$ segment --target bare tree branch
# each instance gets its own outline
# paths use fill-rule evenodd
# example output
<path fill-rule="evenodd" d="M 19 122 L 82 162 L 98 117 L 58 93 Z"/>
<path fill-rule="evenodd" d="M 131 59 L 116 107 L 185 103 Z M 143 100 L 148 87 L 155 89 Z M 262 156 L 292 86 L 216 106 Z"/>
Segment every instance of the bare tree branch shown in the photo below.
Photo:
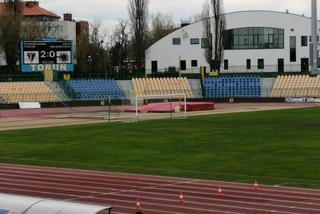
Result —
<path fill-rule="evenodd" d="M 225 21 L 225 17 L 223 14 L 223 0 L 211 0 L 207 0 L 204 4 L 202 13 L 204 30 L 204 35 L 207 39 L 207 44 L 205 52 L 206 60 L 210 66 L 210 70 L 220 71 L 221 63 L 223 58 L 224 46 L 223 42 L 224 42 Z M 210 17 L 212 13 L 212 18 Z M 213 24 L 212 20 L 213 18 Z"/>
<path fill-rule="evenodd" d="M 148 15 L 148 5 L 149 1 L 147 0 L 129 0 L 128 10 L 131 27 L 133 46 L 134 55 L 136 63 L 136 67 L 138 71 L 141 71 L 142 65 L 143 64 L 146 46 L 146 39 L 148 28 L 148 21 L 147 23 Z"/>

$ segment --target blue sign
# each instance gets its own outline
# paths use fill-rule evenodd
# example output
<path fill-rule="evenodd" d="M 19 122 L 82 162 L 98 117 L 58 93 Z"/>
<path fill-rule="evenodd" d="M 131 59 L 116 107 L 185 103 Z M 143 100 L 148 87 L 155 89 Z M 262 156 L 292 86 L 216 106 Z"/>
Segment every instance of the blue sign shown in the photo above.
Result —
<path fill-rule="evenodd" d="M 74 70 L 72 41 L 57 41 L 52 40 L 52 41 L 21 41 L 20 56 L 21 68 L 22 72 L 41 72 L 50 69 L 56 71 L 70 72 Z"/>

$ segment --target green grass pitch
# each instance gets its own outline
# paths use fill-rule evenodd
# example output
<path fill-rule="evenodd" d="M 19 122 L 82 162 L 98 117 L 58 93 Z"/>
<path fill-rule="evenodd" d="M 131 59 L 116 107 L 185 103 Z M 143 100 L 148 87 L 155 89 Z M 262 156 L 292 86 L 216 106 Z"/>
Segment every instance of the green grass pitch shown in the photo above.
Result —
<path fill-rule="evenodd" d="M 255 179 L 264 184 L 277 184 L 289 186 L 320 188 L 320 108 L 311 108 L 307 109 L 271 111 L 192 117 L 185 120 L 166 120 L 148 121 L 136 123 L 120 123 L 78 126 L 24 130 L 0 132 L 0 162 L 86 169 L 111 171 L 207 179 L 254 183 Z"/>

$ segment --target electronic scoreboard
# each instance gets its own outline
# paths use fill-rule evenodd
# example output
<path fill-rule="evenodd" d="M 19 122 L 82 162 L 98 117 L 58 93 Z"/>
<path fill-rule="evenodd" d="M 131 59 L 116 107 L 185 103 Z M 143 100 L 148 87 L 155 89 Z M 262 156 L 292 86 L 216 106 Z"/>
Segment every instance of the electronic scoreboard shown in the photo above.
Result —
<path fill-rule="evenodd" d="M 74 67 L 73 62 L 73 52 L 72 41 L 21 41 L 20 55 L 21 69 L 24 72 L 39 72 L 43 71 L 47 69 L 51 69 L 57 71 L 65 71 L 63 72 L 73 71 Z"/>

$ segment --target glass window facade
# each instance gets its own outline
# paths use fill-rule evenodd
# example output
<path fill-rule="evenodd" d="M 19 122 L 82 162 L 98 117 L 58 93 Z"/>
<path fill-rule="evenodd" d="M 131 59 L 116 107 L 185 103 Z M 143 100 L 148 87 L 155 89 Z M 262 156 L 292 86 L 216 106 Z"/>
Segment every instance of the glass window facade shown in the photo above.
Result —
<path fill-rule="evenodd" d="M 224 34 L 224 47 L 226 50 L 241 49 L 284 49 L 284 29 L 264 27 L 249 27 L 247 28 L 242 28 L 226 30 Z"/>

